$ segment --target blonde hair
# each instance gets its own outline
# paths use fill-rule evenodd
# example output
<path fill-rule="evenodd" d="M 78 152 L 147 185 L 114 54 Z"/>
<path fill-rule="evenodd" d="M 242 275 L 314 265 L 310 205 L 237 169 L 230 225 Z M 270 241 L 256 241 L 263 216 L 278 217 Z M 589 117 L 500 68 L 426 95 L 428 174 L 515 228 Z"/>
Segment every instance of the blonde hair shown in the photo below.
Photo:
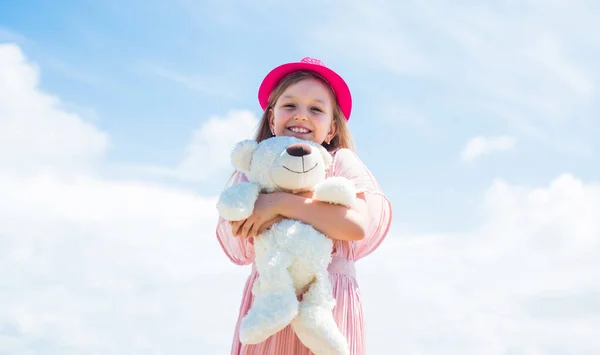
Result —
<path fill-rule="evenodd" d="M 272 136 L 269 119 L 269 112 L 274 106 L 276 102 L 283 93 L 288 87 L 308 78 L 315 78 L 321 81 L 330 91 L 334 99 L 333 119 L 336 129 L 336 134 L 331 140 L 329 144 L 323 142 L 322 145 L 330 152 L 336 149 L 345 148 L 355 151 L 355 145 L 345 117 L 340 108 L 333 90 L 324 78 L 316 73 L 309 71 L 297 71 L 287 75 L 281 80 L 270 94 L 267 106 L 264 111 L 254 138 L 258 143 Z"/>

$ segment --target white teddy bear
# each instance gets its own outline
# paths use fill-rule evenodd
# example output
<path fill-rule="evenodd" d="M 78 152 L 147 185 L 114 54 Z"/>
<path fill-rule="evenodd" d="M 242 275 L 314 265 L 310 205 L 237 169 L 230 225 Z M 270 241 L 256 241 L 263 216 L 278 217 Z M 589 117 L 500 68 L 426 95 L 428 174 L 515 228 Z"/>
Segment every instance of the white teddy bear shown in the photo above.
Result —
<path fill-rule="evenodd" d="M 340 355 L 349 354 L 348 343 L 335 322 L 332 312 L 335 303 L 329 278 L 328 267 L 332 259 L 333 241 L 309 225 L 296 220 L 284 219 L 262 233 L 254 240 L 256 270 L 258 275 L 252 290 L 255 299 L 250 309 L 241 322 L 239 333 L 240 341 L 246 344 L 258 344 L 290 324 L 300 340 L 316 355 Z M 332 155 L 320 145 L 293 137 L 271 137 L 259 143 L 253 140 L 246 140 L 238 143 L 232 152 L 232 164 L 239 171 L 245 174 L 249 181 L 235 184 L 223 191 L 216 206 L 221 217 L 230 221 L 237 221 L 248 218 L 252 214 L 258 194 L 278 191 L 297 192 L 312 191 L 315 200 L 348 206 L 352 206 L 356 195 L 354 186 L 350 180 L 340 177 L 326 178 L 326 169 L 332 164 Z"/>

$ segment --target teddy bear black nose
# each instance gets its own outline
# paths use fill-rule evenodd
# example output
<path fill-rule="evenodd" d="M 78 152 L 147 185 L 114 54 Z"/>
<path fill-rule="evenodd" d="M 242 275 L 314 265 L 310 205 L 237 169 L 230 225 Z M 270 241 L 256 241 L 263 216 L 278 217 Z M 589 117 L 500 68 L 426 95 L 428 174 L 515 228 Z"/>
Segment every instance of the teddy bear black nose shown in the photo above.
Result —
<path fill-rule="evenodd" d="M 307 155 L 311 153 L 311 149 L 309 145 L 300 143 L 296 143 L 289 146 L 286 150 L 289 155 L 297 157 L 301 157 Z"/>

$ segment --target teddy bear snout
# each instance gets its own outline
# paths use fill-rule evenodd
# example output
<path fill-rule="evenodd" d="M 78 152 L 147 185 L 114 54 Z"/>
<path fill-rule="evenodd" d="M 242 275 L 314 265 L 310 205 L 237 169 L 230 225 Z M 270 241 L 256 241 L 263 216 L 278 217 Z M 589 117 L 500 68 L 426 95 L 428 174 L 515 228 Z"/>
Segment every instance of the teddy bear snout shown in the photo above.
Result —
<path fill-rule="evenodd" d="M 287 152 L 290 156 L 298 157 L 302 157 L 310 154 L 311 152 L 311 148 L 308 144 L 300 143 L 290 145 L 286 150 Z"/>

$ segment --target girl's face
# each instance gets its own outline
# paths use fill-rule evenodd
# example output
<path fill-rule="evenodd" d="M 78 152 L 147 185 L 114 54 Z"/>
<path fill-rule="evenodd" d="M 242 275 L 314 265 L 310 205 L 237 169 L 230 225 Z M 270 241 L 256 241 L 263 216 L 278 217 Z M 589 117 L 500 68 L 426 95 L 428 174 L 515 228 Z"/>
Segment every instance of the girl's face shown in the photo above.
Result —
<path fill-rule="evenodd" d="M 277 100 L 269 113 L 269 120 L 272 133 L 276 136 L 293 136 L 301 139 L 313 141 L 318 144 L 331 140 L 335 135 L 335 127 L 333 117 L 334 99 L 331 93 L 325 85 L 317 79 L 313 78 L 308 78 L 300 81 L 288 87 Z"/>

